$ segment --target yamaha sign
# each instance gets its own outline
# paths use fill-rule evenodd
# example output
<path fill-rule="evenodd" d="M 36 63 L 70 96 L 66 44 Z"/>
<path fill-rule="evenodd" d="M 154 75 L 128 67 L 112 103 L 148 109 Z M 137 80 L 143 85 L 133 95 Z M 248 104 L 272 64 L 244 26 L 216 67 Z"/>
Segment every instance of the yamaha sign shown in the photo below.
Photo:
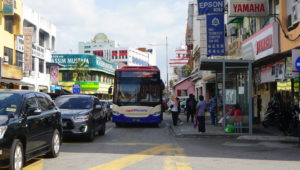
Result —
<path fill-rule="evenodd" d="M 229 15 L 230 17 L 247 16 L 257 17 L 260 16 L 268 16 L 269 14 L 269 0 L 229 0 Z"/>

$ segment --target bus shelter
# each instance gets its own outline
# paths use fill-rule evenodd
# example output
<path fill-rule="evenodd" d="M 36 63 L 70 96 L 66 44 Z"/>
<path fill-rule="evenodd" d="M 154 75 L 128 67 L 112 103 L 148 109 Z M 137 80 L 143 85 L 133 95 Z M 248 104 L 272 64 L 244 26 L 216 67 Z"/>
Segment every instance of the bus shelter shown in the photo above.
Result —
<path fill-rule="evenodd" d="M 211 71 L 216 74 L 215 85 L 216 92 L 216 96 L 218 101 L 219 108 L 218 112 L 220 116 L 219 122 L 220 120 L 224 126 L 225 130 L 229 127 L 232 129 L 231 133 L 248 133 L 251 135 L 253 131 L 253 105 L 252 98 L 253 94 L 252 89 L 252 65 L 253 61 L 249 60 L 219 59 L 210 59 L 206 58 L 201 60 L 200 70 L 205 71 Z M 232 114 L 232 112 L 237 103 L 242 111 L 242 117 L 241 121 L 237 123 Z"/>

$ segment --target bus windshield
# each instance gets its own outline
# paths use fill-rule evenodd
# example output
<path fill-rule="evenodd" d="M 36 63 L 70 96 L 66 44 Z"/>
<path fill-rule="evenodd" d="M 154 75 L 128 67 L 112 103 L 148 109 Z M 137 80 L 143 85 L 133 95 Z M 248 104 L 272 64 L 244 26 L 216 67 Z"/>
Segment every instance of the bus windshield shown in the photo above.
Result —
<path fill-rule="evenodd" d="M 118 84 L 117 85 L 117 92 L 115 96 L 115 101 L 118 103 L 128 103 L 137 104 L 139 103 L 143 105 L 146 103 L 159 103 L 161 98 L 160 97 L 161 85 L 159 81 L 153 80 L 143 80 L 139 79 L 131 80 L 127 78 L 127 80 L 119 80 Z"/>

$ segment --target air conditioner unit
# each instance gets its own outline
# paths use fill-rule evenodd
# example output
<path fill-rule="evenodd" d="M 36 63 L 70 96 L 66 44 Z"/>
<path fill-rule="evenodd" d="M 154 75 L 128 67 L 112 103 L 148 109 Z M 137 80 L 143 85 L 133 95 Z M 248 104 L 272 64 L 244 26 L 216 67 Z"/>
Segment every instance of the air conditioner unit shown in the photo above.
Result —
<path fill-rule="evenodd" d="M 291 15 L 292 19 L 292 25 L 294 25 L 298 23 L 299 23 L 300 19 L 300 1 L 295 1 L 292 7 L 292 17 Z"/>
<path fill-rule="evenodd" d="M 8 64 L 9 62 L 9 57 L 8 56 L 4 56 L 3 61 L 4 64 Z"/>

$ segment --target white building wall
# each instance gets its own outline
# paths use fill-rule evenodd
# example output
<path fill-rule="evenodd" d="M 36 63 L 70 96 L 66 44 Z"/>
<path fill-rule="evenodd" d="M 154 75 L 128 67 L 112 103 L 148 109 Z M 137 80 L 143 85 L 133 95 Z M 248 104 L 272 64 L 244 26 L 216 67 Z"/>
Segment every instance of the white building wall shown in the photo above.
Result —
<path fill-rule="evenodd" d="M 35 63 L 35 70 L 29 73 L 25 73 L 23 78 L 22 81 L 28 84 L 31 84 L 30 89 L 38 91 L 43 89 L 47 89 L 46 91 L 50 91 L 51 80 L 50 79 L 50 74 L 47 74 L 47 70 L 46 64 L 47 62 L 51 63 L 52 53 L 55 51 L 56 47 L 55 48 L 56 42 L 56 26 L 52 24 L 46 19 L 36 12 L 28 7 L 24 6 L 23 7 L 23 20 L 25 24 L 29 24 L 34 27 L 33 44 L 33 46 L 37 49 L 33 49 L 33 55 Z M 44 47 L 40 46 L 40 31 L 41 31 L 48 35 L 45 39 Z M 42 73 L 39 72 L 39 59 L 44 60 L 44 69 Z M 17 44 L 17 46 L 22 46 L 22 44 Z M 24 52 L 24 49 L 23 51 L 21 50 L 20 52 Z M 22 37 L 18 37 L 21 38 L 22 40 Z"/>

